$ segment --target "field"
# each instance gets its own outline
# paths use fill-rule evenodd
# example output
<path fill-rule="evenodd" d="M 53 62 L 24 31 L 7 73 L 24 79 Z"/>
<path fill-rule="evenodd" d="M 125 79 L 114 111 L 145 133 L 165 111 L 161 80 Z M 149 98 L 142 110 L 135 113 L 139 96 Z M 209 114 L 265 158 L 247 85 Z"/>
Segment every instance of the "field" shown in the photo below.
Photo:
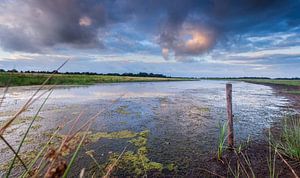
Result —
<path fill-rule="evenodd" d="M 246 82 L 261 84 L 271 84 L 275 85 L 292 86 L 300 86 L 300 80 L 285 80 L 269 79 L 238 79 Z"/>
<path fill-rule="evenodd" d="M 270 85 L 277 88 L 277 90 L 280 90 L 280 92 L 293 95 L 300 95 L 300 80 L 288 80 L 270 79 L 242 79 L 242 81 L 243 81 L 256 84 L 261 84 Z"/>
<path fill-rule="evenodd" d="M 137 77 L 121 76 L 99 75 L 85 75 L 79 74 L 81 75 L 59 74 L 55 74 L 51 78 L 46 84 L 65 85 L 88 85 L 98 83 L 107 83 L 130 82 L 142 82 L 165 81 L 171 81 L 192 80 L 187 78 L 171 78 L 149 77 Z M 0 73 L 0 87 L 9 86 L 20 86 L 35 85 L 39 85 L 43 83 L 51 74 L 40 74 L 18 73 L 8 73 Z"/>

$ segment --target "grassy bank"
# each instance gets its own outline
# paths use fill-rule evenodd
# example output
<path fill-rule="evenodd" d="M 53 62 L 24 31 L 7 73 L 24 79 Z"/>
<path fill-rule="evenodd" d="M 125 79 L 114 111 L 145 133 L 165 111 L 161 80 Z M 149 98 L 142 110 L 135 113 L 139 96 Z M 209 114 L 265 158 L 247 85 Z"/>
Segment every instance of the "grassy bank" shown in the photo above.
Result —
<path fill-rule="evenodd" d="M 284 93 L 295 95 L 300 95 L 300 80 L 291 80 L 273 79 L 239 79 L 239 80 L 251 83 L 259 84 L 272 85 L 278 86 L 280 87 L 280 91 Z"/>
<path fill-rule="evenodd" d="M 188 78 L 181 78 L 147 77 L 137 77 L 121 76 L 99 75 L 84 75 L 62 74 L 55 74 L 50 80 L 47 84 L 66 85 L 86 85 L 98 83 L 107 83 L 130 82 L 144 82 L 167 81 L 180 81 L 193 80 Z M 40 85 L 48 78 L 50 74 L 39 74 L 17 73 L 10 73 L 4 72 L 6 73 L 0 73 L 0 87 L 8 86 L 17 86 L 36 85 Z"/>
<path fill-rule="evenodd" d="M 239 79 L 239 80 L 252 83 L 263 84 L 271 84 L 275 85 L 290 86 L 300 86 L 300 80 L 287 80 L 271 79 Z"/>

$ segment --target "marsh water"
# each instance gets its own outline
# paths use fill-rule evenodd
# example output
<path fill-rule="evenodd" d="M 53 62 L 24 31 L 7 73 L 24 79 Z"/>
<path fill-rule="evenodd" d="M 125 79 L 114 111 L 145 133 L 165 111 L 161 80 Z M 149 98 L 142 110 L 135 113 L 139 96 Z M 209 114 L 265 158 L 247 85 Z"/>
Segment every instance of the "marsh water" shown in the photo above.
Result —
<path fill-rule="evenodd" d="M 35 141 L 41 139 L 42 133 L 56 127 L 61 123 L 75 118 L 82 112 L 80 122 L 82 123 L 103 109 L 104 113 L 98 116 L 91 128 L 92 132 L 115 132 L 126 130 L 137 132 L 149 129 L 150 133 L 147 145 L 149 152 L 149 159 L 157 162 L 178 164 L 182 169 L 192 166 L 200 158 L 208 153 L 215 152 L 219 133 L 219 125 L 227 121 L 226 110 L 225 87 L 226 81 L 215 81 L 204 80 L 200 81 L 160 82 L 103 84 L 75 87 L 62 87 L 55 89 L 41 111 L 38 129 L 31 131 Z M 264 139 L 266 130 L 285 115 L 289 111 L 288 104 L 288 99 L 278 95 L 268 86 L 252 84 L 233 80 L 233 96 L 234 130 L 237 143 L 241 143 L 247 140 L 256 141 Z M 0 111 L 0 121 L 4 121 L 20 108 L 35 91 L 35 87 L 11 87 L 7 93 Z M 126 139 L 102 139 L 97 142 L 87 145 L 85 150 L 94 149 L 99 160 L 105 160 L 109 152 L 121 152 L 127 143 Z M 7 139 L 16 145 L 20 139 L 28 122 L 24 121 L 20 124 L 16 124 L 12 130 L 6 135 Z M 21 117 L 26 117 L 34 114 L 45 97 L 44 95 L 40 100 L 30 107 Z M 10 155 L 9 150 L 5 149 L 4 143 L 0 143 L 1 155 L 0 161 L 3 163 Z M 78 165 L 88 166 L 93 162 L 81 158 Z M 25 146 L 24 150 L 31 148 Z M 67 132 L 67 128 L 61 132 Z"/>

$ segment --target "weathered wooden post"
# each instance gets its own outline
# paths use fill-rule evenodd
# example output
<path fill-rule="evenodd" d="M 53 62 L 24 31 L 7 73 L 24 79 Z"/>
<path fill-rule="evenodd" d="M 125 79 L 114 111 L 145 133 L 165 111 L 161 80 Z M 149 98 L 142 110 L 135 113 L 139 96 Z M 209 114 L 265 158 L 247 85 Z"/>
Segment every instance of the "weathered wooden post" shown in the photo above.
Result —
<path fill-rule="evenodd" d="M 233 148 L 234 146 L 234 138 L 233 125 L 233 121 L 232 104 L 232 84 L 228 83 L 226 85 L 226 92 L 227 108 L 228 125 L 228 144 L 229 148 Z"/>

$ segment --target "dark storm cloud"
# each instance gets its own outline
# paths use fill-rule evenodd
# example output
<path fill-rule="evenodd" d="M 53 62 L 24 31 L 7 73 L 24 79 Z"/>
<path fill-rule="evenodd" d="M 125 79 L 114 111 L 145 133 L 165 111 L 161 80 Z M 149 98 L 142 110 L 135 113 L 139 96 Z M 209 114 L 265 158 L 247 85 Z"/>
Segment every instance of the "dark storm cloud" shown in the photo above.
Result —
<path fill-rule="evenodd" d="M 0 6 L 1 10 L 1 23 L 0 30 L 1 44 L 4 49 L 23 51 L 38 51 L 43 50 L 43 47 L 48 47 L 57 44 L 68 44 L 74 47 L 90 48 L 101 47 L 101 44 L 97 38 L 99 28 L 104 26 L 108 17 L 105 11 L 105 3 L 103 2 L 92 1 L 70 0 L 25 0 L 23 1 L 15 1 L 7 2 Z"/>
<path fill-rule="evenodd" d="M 110 0 L 104 1 L 90 0 L 25 0 L 12 2 L 6 1 L 0 3 L 0 35 L 2 48 L 9 50 L 26 51 L 41 51 L 54 45 L 63 44 L 78 48 L 100 48 L 104 46 L 101 39 L 105 39 L 105 32 L 110 30 L 111 24 L 121 23 L 129 23 L 134 25 L 136 31 L 147 34 L 151 34 L 158 37 L 156 42 L 160 45 L 163 55 L 167 60 L 172 53 L 178 61 L 185 57 L 196 56 L 209 51 L 218 43 L 229 41 L 233 35 L 242 35 L 248 33 L 254 33 L 264 34 L 282 31 L 299 25 L 300 19 L 300 4 L 299 0 L 201 0 L 126 0 Z"/>
<path fill-rule="evenodd" d="M 126 13 L 130 13 L 136 18 L 138 22 L 146 31 L 150 29 L 156 32 L 158 27 L 159 38 L 158 42 L 162 47 L 169 50 L 162 50 L 164 58 L 168 58 L 165 52 L 174 52 L 175 57 L 182 58 L 182 56 L 194 55 L 198 55 L 211 49 L 218 42 L 230 41 L 233 35 L 241 35 L 247 33 L 259 33 L 263 34 L 284 31 L 292 27 L 298 26 L 300 21 L 299 16 L 298 9 L 300 9 L 299 1 L 290 0 L 286 1 L 274 0 L 210 0 L 204 1 L 188 0 L 182 1 L 178 0 L 170 1 L 157 0 L 147 1 L 132 0 L 124 2 L 122 7 L 127 10 Z M 182 33 L 187 26 L 196 30 L 200 30 L 208 39 L 207 44 L 202 47 L 191 48 L 185 44 L 187 34 Z"/>

